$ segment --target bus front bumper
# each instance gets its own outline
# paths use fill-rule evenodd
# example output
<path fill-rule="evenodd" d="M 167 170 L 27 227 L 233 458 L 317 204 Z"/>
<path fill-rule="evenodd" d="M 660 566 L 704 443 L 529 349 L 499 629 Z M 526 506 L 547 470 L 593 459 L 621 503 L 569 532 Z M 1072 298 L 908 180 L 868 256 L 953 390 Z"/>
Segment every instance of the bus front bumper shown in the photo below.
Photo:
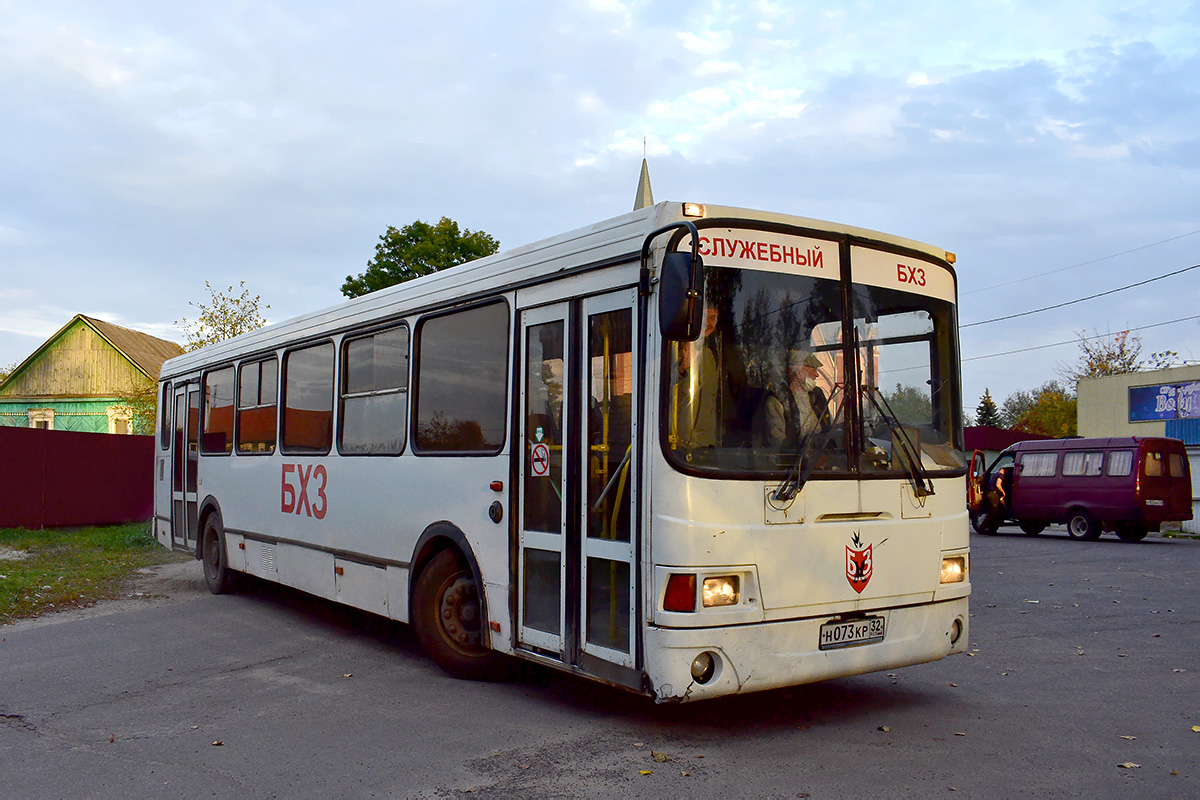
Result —
<path fill-rule="evenodd" d="M 822 617 L 759 624 L 697 629 L 649 628 L 646 633 L 646 672 L 652 679 L 656 702 L 679 702 L 723 695 L 752 692 L 895 668 L 929 662 L 966 651 L 968 639 L 968 601 L 966 597 L 941 602 L 869 612 L 869 616 L 885 617 L 884 640 L 837 649 L 820 649 L 821 626 L 840 618 Z M 705 652 L 712 661 L 711 676 L 704 683 L 693 677 L 693 662 Z"/>

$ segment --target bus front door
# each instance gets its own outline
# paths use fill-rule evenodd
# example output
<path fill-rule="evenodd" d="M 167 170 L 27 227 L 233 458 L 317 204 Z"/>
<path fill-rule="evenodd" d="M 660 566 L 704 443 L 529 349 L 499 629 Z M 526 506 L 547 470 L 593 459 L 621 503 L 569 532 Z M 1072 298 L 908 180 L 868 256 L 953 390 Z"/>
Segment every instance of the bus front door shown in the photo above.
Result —
<path fill-rule="evenodd" d="M 174 422 L 172 442 L 172 506 L 171 518 L 173 547 L 181 549 L 194 550 L 196 545 L 197 508 L 198 504 L 196 471 L 198 451 L 199 390 L 197 385 L 182 385 L 176 391 L 174 397 Z"/>
<path fill-rule="evenodd" d="M 634 327 L 635 290 L 629 290 L 522 311 L 521 338 L 523 373 L 519 440 L 522 444 L 518 560 L 519 645 L 619 682 L 630 676 L 612 668 L 636 669 L 638 573 L 636 554 L 637 486 L 637 380 L 633 343 L 639 340 Z"/>

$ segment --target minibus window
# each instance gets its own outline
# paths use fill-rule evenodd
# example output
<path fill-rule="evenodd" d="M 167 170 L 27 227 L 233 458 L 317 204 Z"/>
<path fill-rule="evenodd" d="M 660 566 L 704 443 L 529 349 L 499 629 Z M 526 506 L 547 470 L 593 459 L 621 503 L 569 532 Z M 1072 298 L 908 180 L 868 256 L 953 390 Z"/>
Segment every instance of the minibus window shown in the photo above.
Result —
<path fill-rule="evenodd" d="M 1158 452 L 1147 452 L 1145 458 L 1145 465 L 1144 474 L 1149 477 L 1158 477 L 1164 475 L 1162 453 Z"/>
<path fill-rule="evenodd" d="M 1057 455 L 1053 453 L 1033 453 L 1022 456 L 1020 474 L 1024 477 L 1051 477 L 1055 475 L 1057 463 Z"/>
<path fill-rule="evenodd" d="M 1185 475 L 1183 459 L 1182 455 L 1177 453 L 1171 453 L 1169 456 L 1169 472 L 1172 477 L 1184 477 Z"/>
<path fill-rule="evenodd" d="M 1121 477 L 1130 475 L 1132 469 L 1133 451 L 1114 451 L 1109 454 L 1107 472 L 1108 476 Z"/>

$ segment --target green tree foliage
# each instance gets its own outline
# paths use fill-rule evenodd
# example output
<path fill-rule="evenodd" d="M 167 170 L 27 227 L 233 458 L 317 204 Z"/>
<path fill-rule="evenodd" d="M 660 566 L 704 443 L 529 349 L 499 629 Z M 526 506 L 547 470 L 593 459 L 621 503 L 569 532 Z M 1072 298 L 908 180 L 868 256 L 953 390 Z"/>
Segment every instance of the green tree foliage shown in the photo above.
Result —
<path fill-rule="evenodd" d="M 897 383 L 894 392 L 883 392 L 888 406 L 894 413 L 898 420 L 907 425 L 922 424 L 930 424 L 932 411 L 930 396 L 919 388 L 912 386 L 908 386 Z"/>
<path fill-rule="evenodd" d="M 120 402 L 131 410 L 130 432 L 139 435 L 153 435 L 156 422 L 157 400 L 157 388 L 154 384 L 136 389 L 132 389 L 119 394 Z"/>
<path fill-rule="evenodd" d="M 1140 338 L 1126 330 L 1113 335 L 1111 339 L 1086 337 L 1087 331 L 1078 331 L 1080 354 L 1079 361 L 1074 364 L 1060 364 L 1058 372 L 1063 378 L 1071 383 L 1076 383 L 1081 379 L 1129 373 L 1138 371 L 1141 361 L 1142 342 Z"/>
<path fill-rule="evenodd" d="M 14 372 L 19 365 L 20 362 L 15 362 L 7 366 L 0 367 L 0 382 L 4 381 L 10 375 Z"/>
<path fill-rule="evenodd" d="M 1032 392 L 1020 390 L 1011 394 L 1004 402 L 1000 415 L 1003 426 L 1015 430 L 1047 437 L 1058 438 L 1077 435 L 1077 400 L 1073 393 L 1058 381 L 1050 381 Z"/>
<path fill-rule="evenodd" d="M 222 341 L 264 326 L 267 322 L 260 314 L 261 296 L 251 295 L 244 282 L 240 282 L 241 294 L 236 296 L 232 285 L 224 292 L 215 291 L 206 280 L 205 286 L 210 295 L 210 303 L 188 303 L 199 311 L 195 321 L 184 318 L 175 322 L 182 330 L 186 339 L 185 350 L 193 351 L 207 345 Z M 261 309 L 269 309 L 270 305 L 262 305 Z"/>
<path fill-rule="evenodd" d="M 975 424 L 979 426 L 1001 427 L 1001 418 L 999 410 L 995 402 L 990 394 L 990 390 L 985 387 L 985 393 L 981 398 L 976 410 L 975 419 Z"/>
<path fill-rule="evenodd" d="M 358 276 L 348 276 L 341 289 L 344 295 L 352 298 L 496 253 L 499 247 L 499 241 L 483 231 L 460 230 L 457 223 L 445 216 L 435 225 L 418 220 L 398 230 L 390 225 L 379 239 L 374 256 L 368 263 L 367 270 Z"/>

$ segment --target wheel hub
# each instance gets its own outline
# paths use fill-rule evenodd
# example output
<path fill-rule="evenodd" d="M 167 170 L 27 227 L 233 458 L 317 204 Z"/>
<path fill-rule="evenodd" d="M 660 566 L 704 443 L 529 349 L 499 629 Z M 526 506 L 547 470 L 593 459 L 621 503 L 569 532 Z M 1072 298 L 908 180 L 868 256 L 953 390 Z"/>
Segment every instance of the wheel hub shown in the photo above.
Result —
<path fill-rule="evenodd" d="M 480 642 L 479 617 L 480 619 L 478 594 L 474 581 L 468 576 L 463 575 L 456 578 L 442 595 L 439 611 L 441 626 L 448 640 L 462 648 L 478 647 Z"/>

